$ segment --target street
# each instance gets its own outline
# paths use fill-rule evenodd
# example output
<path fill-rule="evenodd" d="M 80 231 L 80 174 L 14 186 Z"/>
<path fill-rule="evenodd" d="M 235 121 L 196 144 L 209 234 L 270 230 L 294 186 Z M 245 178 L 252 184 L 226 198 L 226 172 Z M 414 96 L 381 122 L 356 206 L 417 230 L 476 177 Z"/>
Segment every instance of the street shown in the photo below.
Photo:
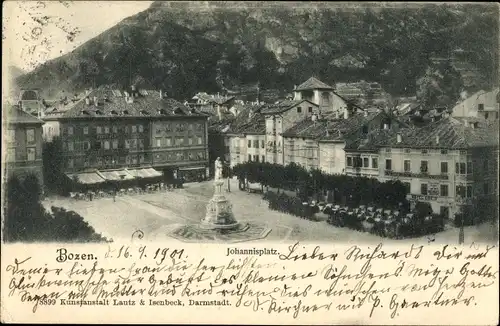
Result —
<path fill-rule="evenodd" d="M 116 203 L 112 198 L 96 199 L 92 201 L 71 200 L 67 198 L 49 198 L 44 201 L 44 207 L 57 206 L 76 211 L 99 233 L 115 241 L 122 240 L 129 240 L 134 232 L 138 230 L 143 231 L 145 235 L 144 239 L 150 241 L 170 240 L 168 230 L 177 225 L 198 223 L 204 215 L 206 210 L 206 205 L 213 192 L 212 182 L 206 182 L 186 184 L 184 188 L 168 192 L 160 192 L 149 194 L 120 196 L 116 198 Z M 265 240 L 270 241 L 334 242 L 339 243 L 376 243 L 380 242 L 389 243 L 458 243 L 459 228 L 450 228 L 434 236 L 426 236 L 414 239 L 394 240 L 384 238 L 367 233 L 331 226 L 324 221 L 316 222 L 268 209 L 267 204 L 258 193 L 249 193 L 239 190 L 237 180 L 231 180 L 231 191 L 225 194 L 233 205 L 233 213 L 238 221 L 253 221 L 267 224 L 273 231 Z M 497 243 L 497 227 L 491 223 L 484 223 L 477 226 L 465 227 L 465 244 L 478 243 Z"/>

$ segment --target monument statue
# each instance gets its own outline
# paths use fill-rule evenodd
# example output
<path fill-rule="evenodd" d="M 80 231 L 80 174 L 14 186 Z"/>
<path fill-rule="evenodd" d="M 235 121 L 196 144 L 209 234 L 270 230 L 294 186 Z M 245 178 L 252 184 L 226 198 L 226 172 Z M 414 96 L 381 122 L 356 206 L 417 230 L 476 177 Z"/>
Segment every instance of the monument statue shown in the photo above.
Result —
<path fill-rule="evenodd" d="M 201 227 L 208 229 L 228 230 L 238 228 L 239 224 L 234 217 L 232 210 L 232 206 L 228 199 L 224 195 L 223 190 L 224 180 L 222 176 L 223 163 L 221 162 L 220 158 L 217 158 L 214 165 L 215 170 L 214 177 L 214 194 L 207 205 L 205 217 L 201 220 Z"/>

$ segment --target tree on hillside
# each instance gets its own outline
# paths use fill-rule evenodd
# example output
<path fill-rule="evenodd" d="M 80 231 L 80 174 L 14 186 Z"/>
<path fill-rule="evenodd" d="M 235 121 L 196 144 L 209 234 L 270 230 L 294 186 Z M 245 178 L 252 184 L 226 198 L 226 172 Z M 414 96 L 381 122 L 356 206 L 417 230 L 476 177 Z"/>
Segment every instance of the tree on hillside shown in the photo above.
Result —
<path fill-rule="evenodd" d="M 436 106 L 449 106 L 454 105 L 456 101 L 459 97 L 463 87 L 463 83 L 460 74 L 453 68 L 449 62 L 438 65 L 429 65 L 426 70 L 424 75 L 417 80 L 417 98 L 420 104 L 427 108 L 433 109 Z"/>

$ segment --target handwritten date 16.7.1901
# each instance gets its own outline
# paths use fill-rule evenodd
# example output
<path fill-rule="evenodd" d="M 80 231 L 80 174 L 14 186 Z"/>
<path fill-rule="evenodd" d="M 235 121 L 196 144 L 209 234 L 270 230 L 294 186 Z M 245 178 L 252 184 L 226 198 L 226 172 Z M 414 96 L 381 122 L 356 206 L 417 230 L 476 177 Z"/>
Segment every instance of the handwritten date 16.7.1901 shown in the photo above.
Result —
<path fill-rule="evenodd" d="M 146 259 L 144 258 L 152 259 L 159 265 L 161 264 L 168 258 L 172 260 L 183 259 L 187 258 L 187 255 L 185 255 L 184 249 L 168 248 L 149 248 L 145 245 L 137 247 L 132 247 L 124 245 L 116 249 L 109 247 L 104 257 L 104 258 L 109 259 Z"/>

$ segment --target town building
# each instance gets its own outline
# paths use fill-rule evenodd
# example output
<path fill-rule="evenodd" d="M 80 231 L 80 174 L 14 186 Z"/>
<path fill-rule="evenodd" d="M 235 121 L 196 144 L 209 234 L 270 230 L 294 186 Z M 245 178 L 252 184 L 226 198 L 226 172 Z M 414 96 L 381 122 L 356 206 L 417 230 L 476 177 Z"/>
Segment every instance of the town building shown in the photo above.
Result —
<path fill-rule="evenodd" d="M 283 133 L 296 124 L 306 118 L 310 119 L 314 116 L 319 117 L 333 112 L 340 115 L 348 115 L 354 108 L 344 99 L 334 92 L 334 88 L 322 82 L 314 77 L 312 77 L 300 85 L 294 88 L 294 100 L 284 100 L 267 106 L 261 111 L 265 115 L 266 125 L 266 137 L 265 141 L 266 149 L 266 161 L 272 163 L 285 164 L 285 154 Z"/>
<path fill-rule="evenodd" d="M 452 218 L 464 205 L 469 205 L 478 216 L 484 216 L 496 212 L 498 204 L 498 123 L 491 125 L 487 123 L 458 118 L 449 117 L 419 128 L 406 128 L 398 130 L 372 132 L 364 139 L 355 140 L 346 146 L 346 155 L 351 155 L 353 163 L 358 159 L 353 172 L 363 175 L 367 174 L 374 175 L 373 166 L 365 166 L 365 157 L 377 155 L 378 177 L 379 181 L 398 180 L 406 184 L 409 194 L 408 199 L 414 204 L 418 201 L 429 202 L 434 212 Z"/>
<path fill-rule="evenodd" d="M 318 139 L 319 155 L 319 168 L 324 172 L 330 174 L 339 174 L 362 175 L 369 176 L 374 173 L 367 171 L 362 173 L 355 169 L 353 158 L 347 155 L 345 149 L 347 143 L 353 139 L 365 139 L 369 133 L 380 130 L 397 130 L 400 128 L 405 128 L 407 125 L 396 117 L 382 110 L 378 112 L 358 112 L 348 117 L 332 119 L 327 128 L 328 132 Z M 368 162 L 364 162 L 370 167 L 376 167 L 378 163 L 377 158 L 371 155 L 366 155 Z"/>
<path fill-rule="evenodd" d="M 259 162 L 265 161 L 265 118 L 261 111 L 264 106 L 260 104 L 248 104 L 243 106 L 238 116 L 211 123 L 209 136 L 216 142 L 210 144 L 211 152 L 213 152 L 213 160 L 219 157 L 232 167 L 238 164 L 250 161 Z M 214 149 L 217 145 L 218 150 Z"/>
<path fill-rule="evenodd" d="M 88 92 L 70 108 L 55 118 L 60 126 L 60 134 L 63 140 L 63 154 L 66 172 L 71 173 L 92 169 L 105 170 L 140 167 L 151 167 L 162 172 L 167 177 L 182 177 L 189 181 L 204 178 L 208 175 L 208 142 L 207 115 L 164 96 L 161 91 L 139 90 L 133 86 L 124 91 L 105 86 Z"/>
<path fill-rule="evenodd" d="M 224 96 L 218 93 L 214 95 L 203 92 L 199 92 L 193 97 L 191 102 L 186 104 L 190 107 L 194 108 L 199 111 L 208 114 L 211 120 L 220 120 L 229 113 L 230 108 L 234 105 L 235 101 L 235 96 Z"/>
<path fill-rule="evenodd" d="M 6 141 L 3 147 L 5 167 L 6 171 L 5 175 L 8 177 L 15 175 L 22 178 L 30 174 L 35 175 L 38 179 L 41 186 L 43 187 L 43 168 L 42 151 L 43 147 L 42 130 L 43 121 L 24 111 L 21 107 L 8 105 L 3 107 L 4 116 L 2 123 L 6 137 Z"/>
<path fill-rule="evenodd" d="M 21 89 L 18 103 L 18 107 L 23 111 L 40 118 L 44 109 L 41 98 L 39 89 Z"/>
<path fill-rule="evenodd" d="M 483 90 L 479 91 L 465 99 L 456 105 L 452 110 L 452 117 L 469 117 L 482 118 L 486 120 L 499 120 L 500 102 L 500 89 L 497 88 L 493 90 L 488 92 Z"/>

